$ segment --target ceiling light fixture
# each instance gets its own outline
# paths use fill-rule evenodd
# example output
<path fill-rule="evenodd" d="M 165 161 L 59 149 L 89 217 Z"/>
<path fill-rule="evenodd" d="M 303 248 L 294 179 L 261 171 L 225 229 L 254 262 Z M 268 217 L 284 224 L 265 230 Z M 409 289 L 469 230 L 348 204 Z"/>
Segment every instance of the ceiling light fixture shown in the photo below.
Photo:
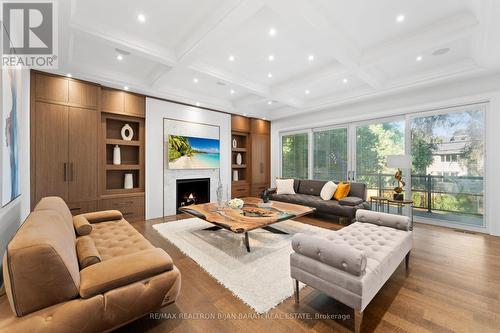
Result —
<path fill-rule="evenodd" d="M 275 28 L 270 28 L 269 31 L 269 35 L 271 36 L 275 36 L 277 31 L 276 30 Z"/>
<path fill-rule="evenodd" d="M 396 21 L 399 23 L 403 22 L 405 19 L 405 15 L 401 14 L 400 14 L 396 17 Z"/>
<path fill-rule="evenodd" d="M 235 59 L 234 55 L 230 55 L 228 58 L 229 61 L 233 62 Z"/>
<path fill-rule="evenodd" d="M 72 78 L 72 74 L 71 73 L 67 73 L 66 75 L 68 78 Z"/>
<path fill-rule="evenodd" d="M 270 71 L 267 75 L 268 78 L 272 78 L 273 76 L 273 75 Z"/>
<path fill-rule="evenodd" d="M 118 59 L 116 60 L 122 61 L 123 59 L 123 55 L 122 54 L 118 54 L 116 58 Z"/>
<path fill-rule="evenodd" d="M 193 82 L 196 83 L 200 82 L 199 81 L 198 78 L 194 77 L 196 78 L 193 78 Z"/>
<path fill-rule="evenodd" d="M 244 115 L 246 118 L 247 114 L 248 113 L 243 113 L 243 117 Z"/>
<path fill-rule="evenodd" d="M 310 92 L 309 90 L 305 90 L 305 93 L 306 95 L 311 93 Z"/>
<path fill-rule="evenodd" d="M 139 22 L 144 23 L 146 20 L 146 16 L 144 14 L 140 13 L 141 14 L 138 14 L 137 18 Z"/>
<path fill-rule="evenodd" d="M 417 56 L 416 59 L 417 62 L 419 62 L 424 58 L 421 56 Z"/>
<path fill-rule="evenodd" d="M 198 102 L 196 102 L 196 106 L 199 107 L 200 105 L 200 103 Z"/>
<path fill-rule="evenodd" d="M 312 54 L 308 56 L 308 61 L 313 61 L 315 57 L 314 56 L 313 54 Z"/>
<path fill-rule="evenodd" d="M 343 82 L 345 85 L 348 81 L 348 79 L 346 78 L 345 79 L 344 77 Z"/>
<path fill-rule="evenodd" d="M 233 90 L 232 88 L 230 91 L 230 94 L 234 94 L 235 92 L 234 88 Z"/>
<path fill-rule="evenodd" d="M 272 101 L 268 101 L 267 104 L 270 105 L 272 104 Z"/>
<path fill-rule="evenodd" d="M 124 86 L 124 90 L 129 90 L 129 87 L 128 86 Z"/>
<path fill-rule="evenodd" d="M 266 120 L 266 117 L 262 117 L 262 120 Z"/>
<path fill-rule="evenodd" d="M 270 61 L 274 61 L 275 57 L 273 54 L 271 54 L 268 56 L 268 60 Z"/>

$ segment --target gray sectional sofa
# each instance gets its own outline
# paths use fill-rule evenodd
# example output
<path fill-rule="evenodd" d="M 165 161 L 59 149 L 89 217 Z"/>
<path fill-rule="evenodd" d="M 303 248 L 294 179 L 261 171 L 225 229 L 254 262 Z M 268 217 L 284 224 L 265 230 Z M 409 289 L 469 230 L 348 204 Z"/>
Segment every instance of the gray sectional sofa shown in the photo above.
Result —
<path fill-rule="evenodd" d="M 370 209 L 370 205 L 366 200 L 366 183 L 351 182 L 351 189 L 347 197 L 339 201 L 335 200 L 323 200 L 320 196 L 321 190 L 327 181 L 317 180 L 304 180 L 294 179 L 294 190 L 296 194 L 276 194 L 276 189 L 269 189 L 268 192 L 270 200 L 292 203 L 316 208 L 316 213 L 320 213 L 337 216 L 350 222 L 354 220 L 357 209 Z"/>

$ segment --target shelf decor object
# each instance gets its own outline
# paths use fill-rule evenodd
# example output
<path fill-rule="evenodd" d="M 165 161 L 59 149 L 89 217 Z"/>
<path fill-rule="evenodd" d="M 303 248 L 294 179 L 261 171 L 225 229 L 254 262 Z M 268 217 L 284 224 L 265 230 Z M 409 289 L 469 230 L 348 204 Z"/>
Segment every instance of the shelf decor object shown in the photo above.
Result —
<path fill-rule="evenodd" d="M 129 124 L 126 124 L 122 127 L 121 132 L 121 136 L 123 140 L 127 141 L 131 141 L 133 137 L 134 133 L 134 132 L 132 128 Z"/>
<path fill-rule="evenodd" d="M 233 181 L 239 181 L 239 177 L 238 170 L 233 170 Z"/>
<path fill-rule="evenodd" d="M 119 146 L 117 145 L 116 144 L 113 150 L 113 164 L 116 165 L 120 165 L 121 163 L 121 150 Z"/>
<path fill-rule="evenodd" d="M 126 173 L 124 177 L 124 189 L 133 189 L 133 174 L 131 173 Z"/>
<path fill-rule="evenodd" d="M 242 165 L 242 154 L 240 153 L 239 152 L 236 156 L 236 164 L 238 165 Z"/>
<path fill-rule="evenodd" d="M 232 143 L 232 148 L 237 148 L 237 142 L 236 138 L 233 138 Z"/>
<path fill-rule="evenodd" d="M 403 172 L 401 169 L 405 170 L 409 170 L 411 167 L 411 155 L 388 155 L 387 158 L 387 162 L 386 164 L 388 168 L 396 168 L 397 170 L 394 177 L 398 183 L 394 189 L 393 198 L 395 200 L 404 200 L 404 196 L 403 191 L 406 184 L 403 180 Z"/>

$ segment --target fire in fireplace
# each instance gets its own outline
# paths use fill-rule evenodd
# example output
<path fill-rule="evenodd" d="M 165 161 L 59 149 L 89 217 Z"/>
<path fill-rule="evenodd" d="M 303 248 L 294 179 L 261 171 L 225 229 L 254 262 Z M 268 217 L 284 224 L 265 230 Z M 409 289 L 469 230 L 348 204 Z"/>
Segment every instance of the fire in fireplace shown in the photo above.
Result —
<path fill-rule="evenodd" d="M 201 178 L 197 179 L 180 179 L 176 180 L 177 203 L 176 207 L 177 209 L 177 213 L 179 213 L 179 208 L 190 205 L 210 202 L 210 178 Z"/>

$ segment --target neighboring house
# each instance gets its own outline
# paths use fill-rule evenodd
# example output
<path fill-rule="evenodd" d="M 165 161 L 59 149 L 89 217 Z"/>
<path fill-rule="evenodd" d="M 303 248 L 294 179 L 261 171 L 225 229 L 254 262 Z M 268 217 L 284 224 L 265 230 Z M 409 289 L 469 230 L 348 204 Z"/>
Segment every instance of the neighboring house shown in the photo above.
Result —
<path fill-rule="evenodd" d="M 443 139 L 442 143 L 438 144 L 438 147 L 433 155 L 433 164 L 427 168 L 427 174 L 438 176 L 464 176 L 468 175 L 468 167 L 460 163 L 460 157 L 466 146 L 470 141 L 470 137 L 466 135 L 455 135 L 451 137 Z"/>

